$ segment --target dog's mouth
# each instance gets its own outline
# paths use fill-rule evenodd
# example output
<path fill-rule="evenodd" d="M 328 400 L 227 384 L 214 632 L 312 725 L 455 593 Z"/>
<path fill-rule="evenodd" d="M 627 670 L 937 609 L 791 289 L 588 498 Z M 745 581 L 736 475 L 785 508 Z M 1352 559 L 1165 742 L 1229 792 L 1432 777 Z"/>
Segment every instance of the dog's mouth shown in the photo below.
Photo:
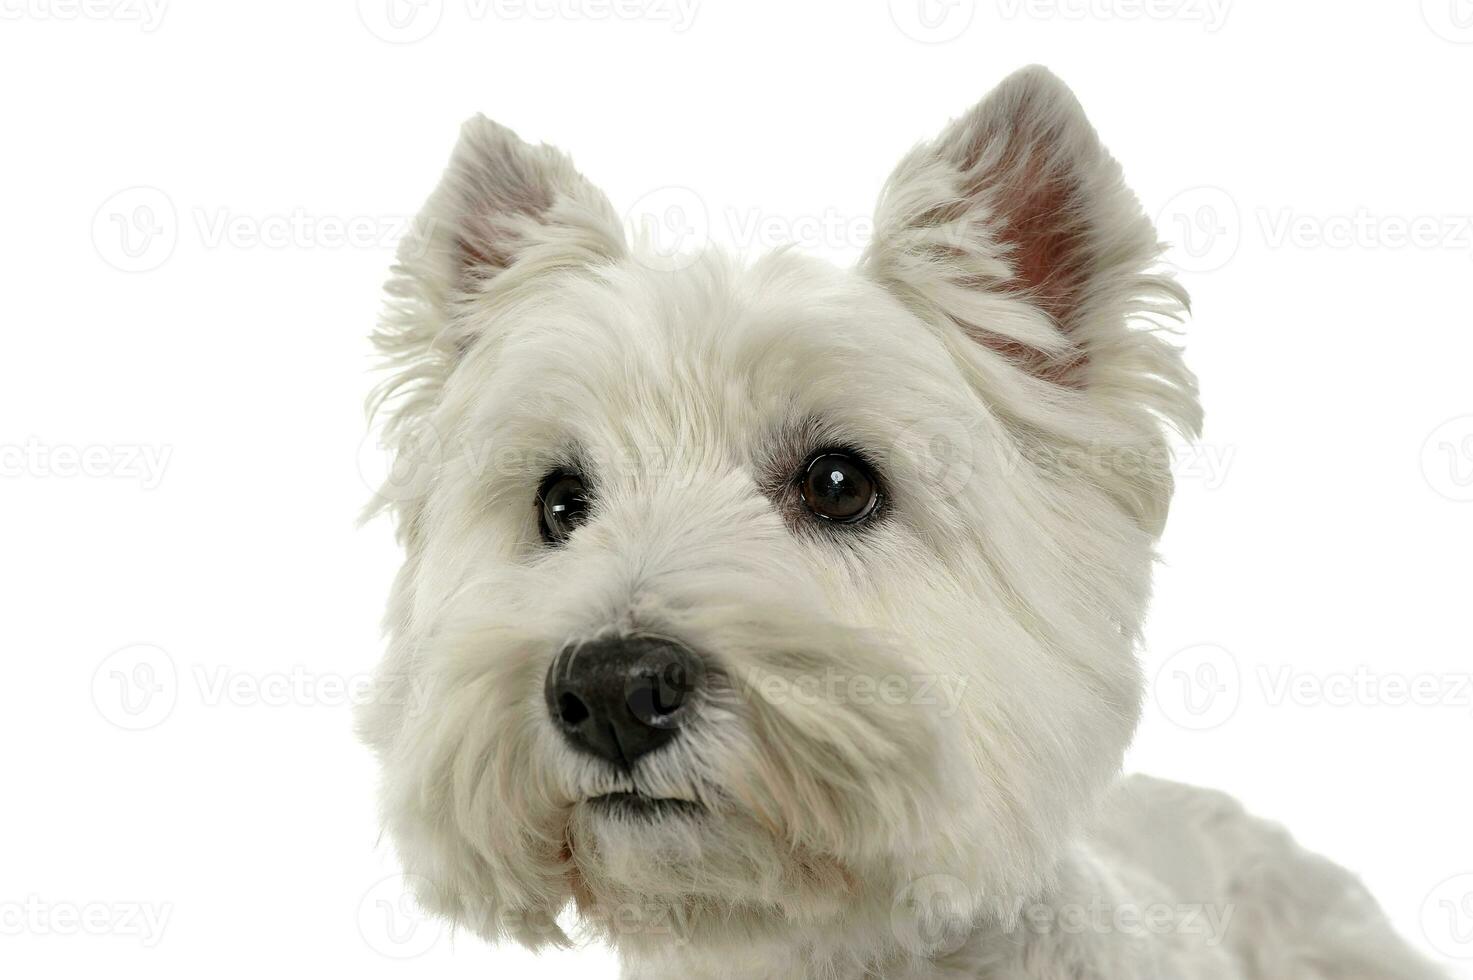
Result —
<path fill-rule="evenodd" d="M 687 800 L 672 798 L 655 798 L 636 792 L 615 792 L 592 797 L 585 801 L 585 805 L 595 812 L 604 815 L 627 818 L 659 819 L 674 816 L 698 816 L 705 811 L 700 804 Z"/>

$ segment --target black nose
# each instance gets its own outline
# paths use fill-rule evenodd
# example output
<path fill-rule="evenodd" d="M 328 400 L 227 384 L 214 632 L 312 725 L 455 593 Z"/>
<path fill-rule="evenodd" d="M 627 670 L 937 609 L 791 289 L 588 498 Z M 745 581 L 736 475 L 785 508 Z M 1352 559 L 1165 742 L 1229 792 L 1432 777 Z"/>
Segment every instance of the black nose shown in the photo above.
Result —
<path fill-rule="evenodd" d="M 638 635 L 600 640 L 566 648 L 554 659 L 546 678 L 545 697 L 553 721 L 573 746 L 628 770 L 638 759 L 674 739 L 693 711 L 704 676 L 700 659 L 685 647 L 665 639 Z"/>

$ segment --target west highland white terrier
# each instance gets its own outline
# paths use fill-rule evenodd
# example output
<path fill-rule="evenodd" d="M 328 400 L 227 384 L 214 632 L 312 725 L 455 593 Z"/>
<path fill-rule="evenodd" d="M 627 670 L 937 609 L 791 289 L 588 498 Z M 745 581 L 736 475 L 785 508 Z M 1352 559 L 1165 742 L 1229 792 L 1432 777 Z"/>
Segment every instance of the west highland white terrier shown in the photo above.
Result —
<path fill-rule="evenodd" d="M 382 761 L 382 815 L 422 905 L 477 934 L 541 947 L 594 936 L 616 946 L 628 978 L 995 978 L 999 980 L 1411 980 L 1441 975 L 1399 939 L 1358 881 L 1219 793 L 1118 773 L 1140 711 L 1144 681 L 1136 656 L 1154 553 L 1172 495 L 1168 434 L 1196 435 L 1201 420 L 1194 379 L 1162 332 L 1187 306 L 1182 287 L 1152 267 L 1160 251 L 1152 226 L 1068 89 L 1044 69 L 1024 69 L 902 161 L 881 195 L 868 248 L 854 270 L 781 249 L 748 265 L 711 251 L 673 258 L 627 238 L 616 210 L 555 148 L 529 145 L 484 117 L 471 120 L 388 285 L 392 303 L 374 339 L 392 367 L 377 396 L 401 478 L 385 494 L 406 553 L 386 622 L 391 645 L 360 728 Z"/>

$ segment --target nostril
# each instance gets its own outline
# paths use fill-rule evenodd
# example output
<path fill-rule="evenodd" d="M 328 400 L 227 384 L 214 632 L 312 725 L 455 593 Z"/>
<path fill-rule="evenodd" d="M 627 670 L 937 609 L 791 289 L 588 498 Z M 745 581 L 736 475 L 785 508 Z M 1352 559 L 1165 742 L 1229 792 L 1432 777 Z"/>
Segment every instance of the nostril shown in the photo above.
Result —
<path fill-rule="evenodd" d="M 570 692 L 563 692 L 557 700 L 559 716 L 564 723 L 571 726 L 578 726 L 589 718 L 590 712 L 586 704 L 576 695 Z"/>

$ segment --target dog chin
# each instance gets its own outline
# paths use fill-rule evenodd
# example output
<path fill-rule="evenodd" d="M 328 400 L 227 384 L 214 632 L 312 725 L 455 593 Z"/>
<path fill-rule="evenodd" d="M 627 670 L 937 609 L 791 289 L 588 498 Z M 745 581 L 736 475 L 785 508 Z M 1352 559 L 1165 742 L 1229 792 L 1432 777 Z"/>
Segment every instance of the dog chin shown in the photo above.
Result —
<path fill-rule="evenodd" d="M 679 938 L 696 939 L 705 928 L 717 930 L 736 919 L 755 924 L 781 907 L 810 916 L 827 907 L 838 913 L 854 882 L 837 861 L 807 854 L 780 843 L 754 820 L 736 811 L 714 811 L 699 803 L 677 799 L 656 799 L 629 792 L 588 799 L 576 805 L 570 814 L 568 838 L 575 874 L 574 893 L 582 916 L 619 945 L 667 938 L 661 926 L 677 931 Z"/>
<path fill-rule="evenodd" d="M 720 838 L 731 836 L 730 816 L 714 813 L 701 804 L 687 799 L 653 797 L 639 792 L 614 792 L 583 799 L 569 813 L 567 834 L 572 860 L 584 881 L 634 889 L 669 891 L 669 883 L 659 884 L 661 868 L 694 868 L 710 860 Z"/>

